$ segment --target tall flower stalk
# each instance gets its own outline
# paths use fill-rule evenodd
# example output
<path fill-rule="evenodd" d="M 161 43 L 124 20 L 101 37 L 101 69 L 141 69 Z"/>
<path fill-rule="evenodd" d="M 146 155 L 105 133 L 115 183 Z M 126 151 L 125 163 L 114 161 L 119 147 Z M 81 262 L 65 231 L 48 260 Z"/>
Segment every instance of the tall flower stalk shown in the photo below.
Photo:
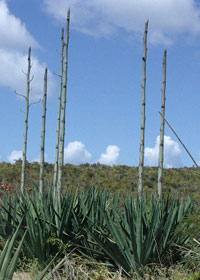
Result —
<path fill-rule="evenodd" d="M 43 101 L 43 107 L 42 124 L 41 142 L 41 149 L 40 166 L 40 177 L 39 188 L 40 196 L 42 199 L 44 188 L 44 160 L 45 142 L 45 135 L 46 117 L 46 111 L 47 93 L 47 73 L 48 71 L 46 67 L 44 77 L 44 84 Z"/>
<path fill-rule="evenodd" d="M 145 24 L 145 30 L 144 34 L 143 41 L 144 50 L 142 59 L 143 61 L 143 67 L 142 71 L 143 75 L 142 82 L 142 101 L 141 128 L 140 148 L 139 163 L 139 169 L 138 188 L 138 193 L 141 197 L 143 190 L 143 180 L 144 154 L 145 134 L 145 112 L 146 92 L 146 70 L 147 50 L 147 43 L 148 23 L 148 19 Z"/>
<path fill-rule="evenodd" d="M 64 42 L 64 28 L 62 28 L 61 41 L 61 55 L 60 53 L 61 61 L 60 79 L 60 87 L 59 96 L 58 113 L 57 129 L 56 134 L 56 148 L 55 159 L 54 170 L 53 185 L 55 189 L 57 187 L 58 171 L 59 150 L 60 130 L 60 125 L 61 113 L 62 99 L 63 81 L 63 66 L 64 58 L 63 56 L 65 43 Z"/>
<path fill-rule="evenodd" d="M 63 71 L 64 78 L 63 85 L 62 100 L 61 119 L 61 126 L 59 151 L 59 155 L 58 174 L 58 179 L 57 186 L 58 196 L 60 196 L 62 185 L 62 175 L 64 160 L 64 150 L 65 130 L 65 118 L 66 106 L 67 84 L 67 80 L 68 60 L 68 54 L 69 38 L 69 34 L 70 14 L 70 9 L 68 9 L 67 18 L 66 29 L 65 48 L 64 68 Z"/>
<path fill-rule="evenodd" d="M 165 113 L 165 103 L 166 97 L 165 99 L 166 83 L 166 67 L 167 55 L 167 51 L 165 48 L 163 59 L 163 73 L 162 92 L 162 99 L 161 112 L 162 116 L 161 116 L 160 135 L 160 140 L 159 153 L 159 157 L 158 176 L 158 195 L 160 199 L 162 196 L 162 190 L 163 176 L 163 172 L 164 154 L 164 133 L 165 119 L 164 121 Z"/>
<path fill-rule="evenodd" d="M 27 79 L 26 92 L 26 96 L 22 96 L 25 98 L 26 102 L 25 122 L 24 140 L 24 145 L 22 163 L 21 181 L 21 194 L 24 195 L 25 179 L 26 164 L 27 146 L 28 125 L 28 121 L 30 104 L 29 104 L 30 86 L 31 80 L 30 80 L 31 62 L 31 48 L 30 46 L 28 53 L 28 69 L 26 75 Z"/>

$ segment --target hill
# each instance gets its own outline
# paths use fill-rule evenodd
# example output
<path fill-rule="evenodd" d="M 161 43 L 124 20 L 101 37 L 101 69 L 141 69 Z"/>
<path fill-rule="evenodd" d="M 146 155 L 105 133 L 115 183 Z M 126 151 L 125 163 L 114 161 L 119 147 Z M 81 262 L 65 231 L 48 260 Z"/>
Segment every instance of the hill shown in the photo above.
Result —
<path fill-rule="evenodd" d="M 77 166 L 69 164 L 65 164 L 63 172 L 63 188 L 65 189 L 81 187 L 82 188 L 88 188 L 93 186 L 108 190 L 112 192 L 117 191 L 136 193 L 137 192 L 138 168 L 124 165 L 112 166 L 103 165 L 96 163 L 98 164 L 82 164 Z M 185 167 L 183 168 L 176 168 L 164 169 L 163 191 L 166 193 L 174 193 L 180 195 L 192 195 L 197 198 L 200 196 L 200 170 L 193 167 L 189 168 Z M 21 160 L 19 160 L 14 164 L 4 162 L 0 163 L 0 180 L 1 186 L 13 188 L 18 188 L 20 183 L 21 173 Z M 147 192 L 155 192 L 157 188 L 157 178 L 158 174 L 157 167 L 145 167 L 144 174 L 144 190 Z M 39 163 L 36 162 L 32 163 L 27 163 L 26 186 L 29 190 L 37 186 L 38 186 L 39 178 Z M 47 188 L 52 185 L 53 171 L 53 164 L 45 163 L 45 185 Z"/>

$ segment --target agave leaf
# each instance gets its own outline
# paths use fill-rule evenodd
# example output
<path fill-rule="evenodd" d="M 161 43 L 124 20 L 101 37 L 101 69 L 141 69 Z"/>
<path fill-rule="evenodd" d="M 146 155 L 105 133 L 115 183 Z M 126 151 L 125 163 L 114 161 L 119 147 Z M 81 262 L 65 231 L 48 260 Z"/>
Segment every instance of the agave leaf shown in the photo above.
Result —
<path fill-rule="evenodd" d="M 5 244 L 3 250 L 0 255 L 0 271 L 3 265 L 4 259 L 5 261 L 5 256 L 6 256 L 9 244 L 10 240 L 11 239 L 8 239 Z"/>
<path fill-rule="evenodd" d="M 26 230 L 22 238 L 14 255 L 12 258 L 12 259 L 7 269 L 6 279 L 12 279 L 15 269 L 18 259 L 23 243 L 27 232 L 27 230 Z"/>
<path fill-rule="evenodd" d="M 16 256 L 15 254 L 12 260 L 12 255 L 14 247 L 15 242 L 22 224 L 23 220 L 24 219 L 22 219 L 16 230 L 11 238 L 7 241 L 5 246 L 1 254 L 0 261 L 0 279 L 12 279 L 7 277 L 8 273 L 9 275 L 9 270 L 7 269 L 11 268 L 14 273 L 15 266 L 16 266 L 18 250 L 16 252 Z M 18 248 L 20 251 L 22 244 L 22 243 L 20 243 Z M 13 262 L 12 264 L 10 263 Z"/>
<path fill-rule="evenodd" d="M 57 258 L 60 253 L 59 251 L 56 255 L 49 263 L 43 270 L 36 278 L 35 280 L 42 280 L 45 276 L 49 269 L 53 264 Z"/>
<path fill-rule="evenodd" d="M 103 235 L 105 234 L 101 232 L 101 233 L 106 241 L 104 242 L 100 239 L 98 234 L 93 233 L 89 228 L 85 228 L 85 229 L 92 237 L 96 242 L 104 251 L 107 255 L 111 257 L 111 258 L 115 263 L 117 265 L 123 268 L 123 269 L 130 277 L 130 274 L 129 273 L 131 268 L 125 260 L 124 262 L 124 259 L 120 252 L 115 244 L 115 242 L 108 239 L 106 235 Z"/>
<path fill-rule="evenodd" d="M 142 216 L 142 211 L 144 211 L 143 204 L 143 197 L 139 198 L 138 197 L 136 203 L 137 207 L 137 211 L 136 228 L 136 233 L 137 251 L 138 259 L 139 263 L 142 263 L 142 252 L 143 248 L 142 247 L 143 237 L 143 233 Z"/>

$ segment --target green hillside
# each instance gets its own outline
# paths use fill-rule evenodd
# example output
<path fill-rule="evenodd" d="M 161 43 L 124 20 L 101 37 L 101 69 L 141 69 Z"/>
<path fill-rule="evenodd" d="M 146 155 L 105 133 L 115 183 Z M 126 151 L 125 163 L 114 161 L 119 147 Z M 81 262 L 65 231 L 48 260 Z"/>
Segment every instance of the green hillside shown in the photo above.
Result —
<path fill-rule="evenodd" d="M 124 165 L 115 166 L 111 167 L 106 165 L 96 164 L 83 164 L 76 166 L 69 164 L 65 164 L 63 172 L 63 189 L 65 190 L 69 188 L 78 188 L 76 187 L 87 188 L 93 186 L 108 190 L 112 192 L 117 191 L 127 192 L 127 191 L 135 193 L 137 190 L 138 172 L 138 168 Z M 176 168 L 164 169 L 164 176 L 163 189 L 164 193 L 174 193 L 180 195 L 192 195 L 197 198 L 200 196 L 200 170 L 194 168 L 183 167 L 185 168 Z M 0 163 L 0 182 L 5 183 L 19 189 L 21 172 L 21 160 L 17 160 L 15 164 L 5 163 L 6 162 Z M 156 192 L 157 188 L 157 178 L 158 174 L 157 167 L 146 167 L 144 173 L 144 188 L 145 192 Z M 39 164 L 35 162 L 33 163 L 27 163 L 27 179 L 26 186 L 28 189 L 38 185 L 39 179 Z M 52 185 L 53 175 L 53 164 L 45 163 L 45 186 L 47 187 Z"/>

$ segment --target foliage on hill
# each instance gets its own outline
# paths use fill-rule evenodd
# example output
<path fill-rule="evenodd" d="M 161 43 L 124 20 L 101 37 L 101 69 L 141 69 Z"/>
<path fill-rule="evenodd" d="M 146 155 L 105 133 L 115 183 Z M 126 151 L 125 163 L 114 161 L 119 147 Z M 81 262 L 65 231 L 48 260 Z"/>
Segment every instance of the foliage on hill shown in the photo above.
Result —
<path fill-rule="evenodd" d="M 117 191 L 136 193 L 137 192 L 138 172 L 138 168 L 124 165 L 115 166 L 111 167 L 111 166 L 104 165 L 98 164 L 82 164 L 77 166 L 69 164 L 65 164 L 63 172 L 63 187 L 65 190 L 71 188 L 88 188 L 93 186 L 108 190 L 112 192 Z M 164 173 L 163 190 L 165 194 L 174 193 L 182 196 L 192 194 L 194 197 L 199 198 L 200 182 L 200 170 L 193 167 L 191 168 L 185 167 L 183 168 L 178 168 L 164 169 Z M 0 163 L 0 183 L 5 183 L 9 186 L 19 188 L 21 171 L 21 160 L 19 160 L 14 164 L 4 162 Z M 153 192 L 157 191 L 157 183 L 158 169 L 155 167 L 145 167 L 144 174 L 144 188 L 145 192 Z M 39 181 L 39 163 L 36 162 L 32 163 L 27 163 L 27 177 L 26 186 L 28 189 L 38 185 Z M 53 164 L 45 163 L 45 184 L 47 187 L 52 185 L 53 179 Z"/>
<path fill-rule="evenodd" d="M 129 194 L 137 194 L 138 168 L 123 165 L 110 167 L 106 165 L 96 164 L 84 164 L 77 166 L 66 164 L 63 171 L 63 190 L 67 193 L 61 198 L 63 215 L 55 215 L 57 209 L 51 196 L 46 195 L 52 190 L 53 174 L 53 164 L 45 163 L 45 187 L 47 191 L 44 200 L 38 199 L 39 173 L 40 167 L 37 162 L 27 164 L 26 190 L 37 190 L 29 196 L 28 192 L 25 200 L 20 200 L 18 196 L 12 194 L 12 190 L 20 190 L 21 161 L 17 160 L 15 164 L 5 163 L 0 163 L 0 194 L 3 207 L 1 213 L 1 237 L 4 242 L 7 237 L 20 221 L 24 213 L 28 213 L 23 225 L 25 229 L 33 229 L 27 232 L 25 242 L 25 248 L 22 255 L 27 257 L 34 263 L 36 259 L 45 264 L 55 252 L 61 243 L 70 255 L 72 251 L 81 256 L 86 256 L 86 248 L 97 263 L 108 263 L 114 265 L 106 273 L 111 273 L 113 268 L 123 267 L 123 274 L 124 278 L 132 269 L 138 273 L 146 273 L 146 268 L 158 278 L 148 278 L 151 279 L 177 279 L 178 272 L 182 273 L 181 269 L 176 270 L 176 277 L 172 278 L 170 270 L 176 263 L 184 267 L 185 275 L 191 275 L 191 271 L 195 271 L 194 277 L 190 279 L 198 279 L 200 271 L 195 268 L 199 266 L 199 248 L 193 244 L 195 239 L 199 243 L 199 194 L 200 172 L 197 168 L 164 169 L 164 194 L 170 194 L 168 206 L 173 205 L 173 212 L 164 206 L 160 208 L 161 212 L 154 209 L 160 200 L 146 200 L 153 203 L 153 212 L 148 202 L 145 209 L 137 208 L 138 204 L 134 204 Z M 129 232 L 131 228 L 131 236 L 141 237 L 144 241 L 144 236 L 154 233 L 153 238 L 146 236 L 150 246 L 152 240 L 156 240 L 157 247 L 151 245 L 152 250 L 160 248 L 159 259 L 153 259 L 158 253 L 153 251 L 148 262 L 141 260 L 141 266 L 151 263 L 159 264 L 167 271 L 158 270 L 165 278 L 159 278 L 153 267 L 145 266 L 142 272 L 128 262 L 124 253 L 124 244 L 118 242 L 119 237 L 124 241 L 126 235 L 127 244 L 130 243 Z M 157 183 L 158 171 L 156 167 L 145 167 L 144 172 L 144 189 L 146 194 L 157 192 Z M 185 200 L 176 200 L 174 193 L 182 197 L 192 195 L 196 200 L 195 212 L 189 213 L 189 217 L 185 214 L 182 222 L 173 221 L 174 217 L 179 218 L 184 207 L 177 206 Z M 169 236 L 174 251 L 168 254 L 168 245 L 165 253 L 161 254 L 163 246 L 159 241 L 159 237 L 166 238 L 166 233 L 160 233 L 163 229 L 169 231 L 169 225 L 174 225 Z M 104 189 L 112 192 L 102 192 L 102 200 L 93 194 Z M 127 253 L 131 261 L 133 259 L 132 252 L 137 252 L 127 246 Z M 116 259 L 116 256 L 112 254 L 112 248 L 119 252 L 120 260 Z M 157 225 L 158 231 L 145 230 L 153 225 Z M 130 223 L 129 217 L 139 217 L 135 223 Z M 80 195 L 76 192 L 66 191 L 77 188 L 81 188 Z M 123 193 L 124 200 L 116 194 L 117 190 Z M 138 240 L 139 247 L 143 253 L 143 248 Z M 23 229 L 20 233 L 20 240 L 24 233 Z M 165 220 L 162 215 L 166 210 Z M 68 217 L 67 222 L 61 217 Z M 76 242 L 74 248 L 71 240 Z M 106 201 L 108 195 L 110 199 L 108 203 Z M 182 241 L 187 243 L 182 247 Z M 145 223 L 140 229 L 141 222 Z M 136 224 L 138 225 L 137 229 L 133 228 Z M 151 220 L 151 212 L 153 213 L 152 217 L 153 224 Z M 165 261 L 169 262 L 164 267 Z M 69 210 L 68 215 L 64 213 Z M 116 225 L 121 227 L 115 229 Z M 137 234 L 133 235 L 136 229 Z M 11 192 L 11 196 L 6 194 Z M 102 207 L 101 211 L 96 211 Z M 63 231 L 63 226 L 67 227 Z M 113 201 L 112 206 L 109 202 Z M 62 220 L 65 224 L 61 225 Z M 40 233 L 35 235 L 31 233 Z"/>

